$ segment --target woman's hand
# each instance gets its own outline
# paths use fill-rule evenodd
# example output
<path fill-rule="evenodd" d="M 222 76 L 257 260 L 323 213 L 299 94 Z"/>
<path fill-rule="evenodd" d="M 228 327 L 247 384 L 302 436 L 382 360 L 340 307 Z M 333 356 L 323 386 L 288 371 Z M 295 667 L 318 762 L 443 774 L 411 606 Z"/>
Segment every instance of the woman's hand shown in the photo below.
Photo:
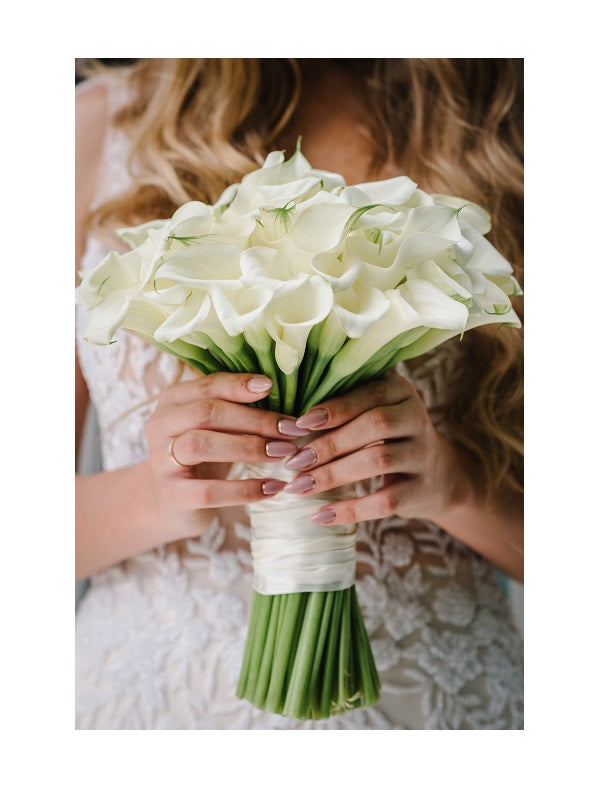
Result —
<path fill-rule="evenodd" d="M 435 430 L 423 401 L 413 385 L 403 377 L 393 373 L 383 380 L 373 381 L 342 396 L 323 403 L 298 419 L 298 425 L 316 431 L 327 431 L 286 462 L 286 467 L 303 472 L 284 488 L 286 492 L 312 494 L 380 475 L 384 476 L 384 488 L 368 496 L 334 503 L 322 509 L 312 519 L 323 524 L 343 523 L 382 518 L 397 514 L 407 518 L 441 519 L 459 493 L 464 477 L 459 468 L 459 460 L 453 446 Z"/>
<path fill-rule="evenodd" d="M 314 431 L 326 431 L 286 462 L 286 466 L 301 473 L 285 486 L 284 492 L 313 494 L 376 476 L 383 475 L 383 488 L 367 496 L 333 503 L 320 509 L 312 517 L 313 521 L 325 525 L 335 523 L 341 524 L 383 518 L 394 515 L 431 521 L 480 554 L 513 578 L 523 581 L 523 510 L 522 495 L 504 486 L 496 495 L 493 506 L 487 502 L 481 467 L 469 454 L 436 431 L 421 396 L 408 380 L 392 372 L 383 380 L 373 381 L 343 396 L 324 402 L 298 419 L 296 424 Z"/>
<path fill-rule="evenodd" d="M 272 385 L 270 379 L 260 375 L 216 373 L 170 387 L 161 393 L 155 412 L 146 423 L 145 432 L 149 447 L 149 462 L 153 478 L 158 517 L 169 531 L 173 539 L 197 536 L 212 520 L 217 508 L 256 502 L 281 490 L 285 484 L 281 481 L 253 479 L 226 480 L 232 462 L 256 463 L 278 461 L 295 453 L 297 448 L 290 440 L 308 432 L 297 427 L 292 420 L 274 412 L 244 406 L 267 396 Z"/>

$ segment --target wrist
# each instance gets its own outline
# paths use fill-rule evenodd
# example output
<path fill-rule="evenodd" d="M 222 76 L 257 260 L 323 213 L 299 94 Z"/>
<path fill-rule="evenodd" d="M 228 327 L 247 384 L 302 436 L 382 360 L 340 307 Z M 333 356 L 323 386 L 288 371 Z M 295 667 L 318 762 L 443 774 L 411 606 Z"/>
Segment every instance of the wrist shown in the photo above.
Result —
<path fill-rule="evenodd" d="M 478 509 L 483 509 L 485 502 L 485 489 L 483 469 L 468 452 L 439 433 L 439 437 L 441 457 L 440 461 L 442 465 L 440 482 L 442 499 L 437 512 L 432 515 L 431 521 L 443 529 L 451 531 L 453 527 L 452 521 L 466 512 Z"/>

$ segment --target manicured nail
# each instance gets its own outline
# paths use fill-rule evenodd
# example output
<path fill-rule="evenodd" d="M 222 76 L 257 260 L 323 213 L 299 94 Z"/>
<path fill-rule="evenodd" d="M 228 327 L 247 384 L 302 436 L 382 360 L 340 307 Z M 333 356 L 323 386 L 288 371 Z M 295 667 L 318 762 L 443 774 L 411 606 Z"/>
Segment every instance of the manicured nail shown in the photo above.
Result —
<path fill-rule="evenodd" d="M 334 520 L 336 515 L 334 509 L 322 509 L 310 517 L 310 521 L 319 524 L 324 523 L 328 523 Z"/>
<path fill-rule="evenodd" d="M 273 495 L 279 493 L 283 489 L 286 484 L 282 481 L 271 479 L 263 482 L 261 488 L 264 495 Z"/>
<path fill-rule="evenodd" d="M 288 493 L 303 493 L 312 490 L 315 486 L 315 479 L 310 475 L 303 475 L 297 477 L 285 486 L 284 491 Z"/>
<path fill-rule="evenodd" d="M 329 415 L 326 409 L 322 408 L 317 408 L 310 411 L 298 419 L 298 424 L 306 428 L 311 429 L 319 427 L 327 422 Z"/>
<path fill-rule="evenodd" d="M 284 465 L 286 469 L 297 470 L 304 469 L 315 464 L 317 460 L 317 456 L 315 452 L 312 448 L 308 447 L 301 450 L 295 455 L 287 461 Z"/>
<path fill-rule="evenodd" d="M 263 377 L 253 377 L 248 380 L 246 385 L 249 391 L 256 393 L 262 393 L 268 390 L 272 387 L 272 382 L 269 378 Z"/>
<path fill-rule="evenodd" d="M 278 422 L 278 429 L 282 434 L 292 436 L 302 436 L 311 432 L 307 429 L 297 426 L 294 420 L 288 419 L 283 419 Z"/>
<path fill-rule="evenodd" d="M 283 457 L 293 455 L 297 450 L 296 446 L 291 442 L 271 441 L 266 444 L 265 449 L 267 456 L 272 457 Z"/>

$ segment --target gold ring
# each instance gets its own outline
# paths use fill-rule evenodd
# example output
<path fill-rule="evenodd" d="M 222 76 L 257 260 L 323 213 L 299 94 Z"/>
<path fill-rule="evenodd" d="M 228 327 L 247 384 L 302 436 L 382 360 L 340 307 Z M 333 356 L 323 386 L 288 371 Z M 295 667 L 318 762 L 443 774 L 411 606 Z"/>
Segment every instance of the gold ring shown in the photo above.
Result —
<path fill-rule="evenodd" d="M 168 450 L 169 457 L 170 457 L 174 464 L 181 468 L 185 469 L 189 468 L 187 466 L 178 461 L 174 455 L 173 450 L 174 443 L 178 437 L 175 437 L 171 439 Z"/>

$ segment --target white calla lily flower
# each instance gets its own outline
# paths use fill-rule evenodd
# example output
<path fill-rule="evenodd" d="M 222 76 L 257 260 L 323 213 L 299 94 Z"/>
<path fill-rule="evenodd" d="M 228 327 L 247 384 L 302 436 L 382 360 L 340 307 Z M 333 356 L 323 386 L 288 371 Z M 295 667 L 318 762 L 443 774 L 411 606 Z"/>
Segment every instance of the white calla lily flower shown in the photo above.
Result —
<path fill-rule="evenodd" d="M 298 213 L 289 231 L 288 235 L 292 242 L 302 250 L 314 253 L 334 249 L 339 246 L 350 219 L 356 210 L 353 206 L 339 202 L 327 202 L 308 206 Z"/>
<path fill-rule="evenodd" d="M 510 264 L 489 241 L 472 226 L 467 222 L 462 221 L 461 226 L 464 237 L 471 243 L 473 248 L 471 256 L 468 262 L 469 268 L 477 270 L 484 275 L 492 277 L 506 276 L 512 274 L 513 270 Z"/>
<path fill-rule="evenodd" d="M 318 276 L 310 276 L 296 291 L 273 299 L 265 319 L 266 328 L 276 344 L 275 351 L 275 360 L 285 375 L 297 368 L 305 352 L 307 338 L 312 328 L 327 317 L 333 305 L 333 293 L 329 284 Z"/>
<path fill-rule="evenodd" d="M 168 343 L 185 336 L 197 329 L 202 331 L 211 311 L 211 300 L 207 291 L 189 291 L 185 301 L 173 311 L 155 332 L 154 337 L 158 342 Z"/>
<path fill-rule="evenodd" d="M 406 273 L 408 281 L 417 278 L 430 283 L 455 300 L 459 300 L 468 306 L 472 299 L 472 293 L 457 281 L 451 277 L 435 262 L 431 260 L 427 260 L 407 269 Z"/>
<path fill-rule="evenodd" d="M 210 289 L 213 285 L 237 280 L 241 277 L 240 264 L 241 249 L 237 246 L 229 243 L 202 243 L 188 246 L 166 257 L 156 272 L 156 278 L 167 278 L 177 283 L 194 288 Z"/>
<path fill-rule="evenodd" d="M 267 287 L 249 288 L 240 283 L 234 286 L 215 286 L 211 288 L 210 294 L 215 312 L 225 331 L 231 336 L 236 336 L 244 332 L 248 327 L 262 316 L 273 295 L 273 290 Z"/>
<path fill-rule="evenodd" d="M 313 256 L 310 262 L 314 272 L 320 276 L 328 282 L 334 292 L 338 292 L 346 290 L 354 284 L 358 278 L 364 266 L 362 259 L 358 257 L 351 252 L 347 252 L 338 256 L 333 252 L 321 252 Z"/>
<path fill-rule="evenodd" d="M 433 194 L 432 197 L 435 203 L 439 205 L 444 205 L 454 209 L 459 212 L 458 217 L 460 222 L 465 221 L 481 234 L 486 234 L 490 231 L 492 226 L 490 214 L 478 205 L 462 198 L 439 194 Z"/>
<path fill-rule="evenodd" d="M 257 245 L 243 251 L 240 258 L 241 281 L 246 287 L 268 288 L 277 296 L 296 291 L 309 277 L 308 271 L 297 275 L 291 271 L 289 259 L 286 259 L 280 250 L 274 247 L 268 247 Z"/>
<path fill-rule="evenodd" d="M 373 287 L 352 287 L 335 294 L 333 309 L 342 328 L 348 337 L 355 338 L 365 336 L 374 323 L 381 319 L 388 311 L 390 307 L 390 300 L 384 293 Z"/>
<path fill-rule="evenodd" d="M 405 176 L 399 176 L 393 178 L 365 183 L 357 184 L 349 188 L 360 190 L 362 194 L 368 198 L 368 203 L 375 203 L 388 206 L 398 206 L 407 204 L 413 196 L 417 188 L 417 184 L 409 178 Z"/>
<path fill-rule="evenodd" d="M 150 279 L 157 259 L 165 246 L 166 238 L 163 232 L 153 230 L 148 232 L 146 241 L 136 249 L 123 254 L 112 251 L 92 270 L 83 276 L 82 280 L 76 291 L 76 300 L 87 310 L 95 309 L 84 336 L 88 341 L 98 344 L 110 344 L 118 328 L 124 326 L 130 303 L 140 294 Z"/>

